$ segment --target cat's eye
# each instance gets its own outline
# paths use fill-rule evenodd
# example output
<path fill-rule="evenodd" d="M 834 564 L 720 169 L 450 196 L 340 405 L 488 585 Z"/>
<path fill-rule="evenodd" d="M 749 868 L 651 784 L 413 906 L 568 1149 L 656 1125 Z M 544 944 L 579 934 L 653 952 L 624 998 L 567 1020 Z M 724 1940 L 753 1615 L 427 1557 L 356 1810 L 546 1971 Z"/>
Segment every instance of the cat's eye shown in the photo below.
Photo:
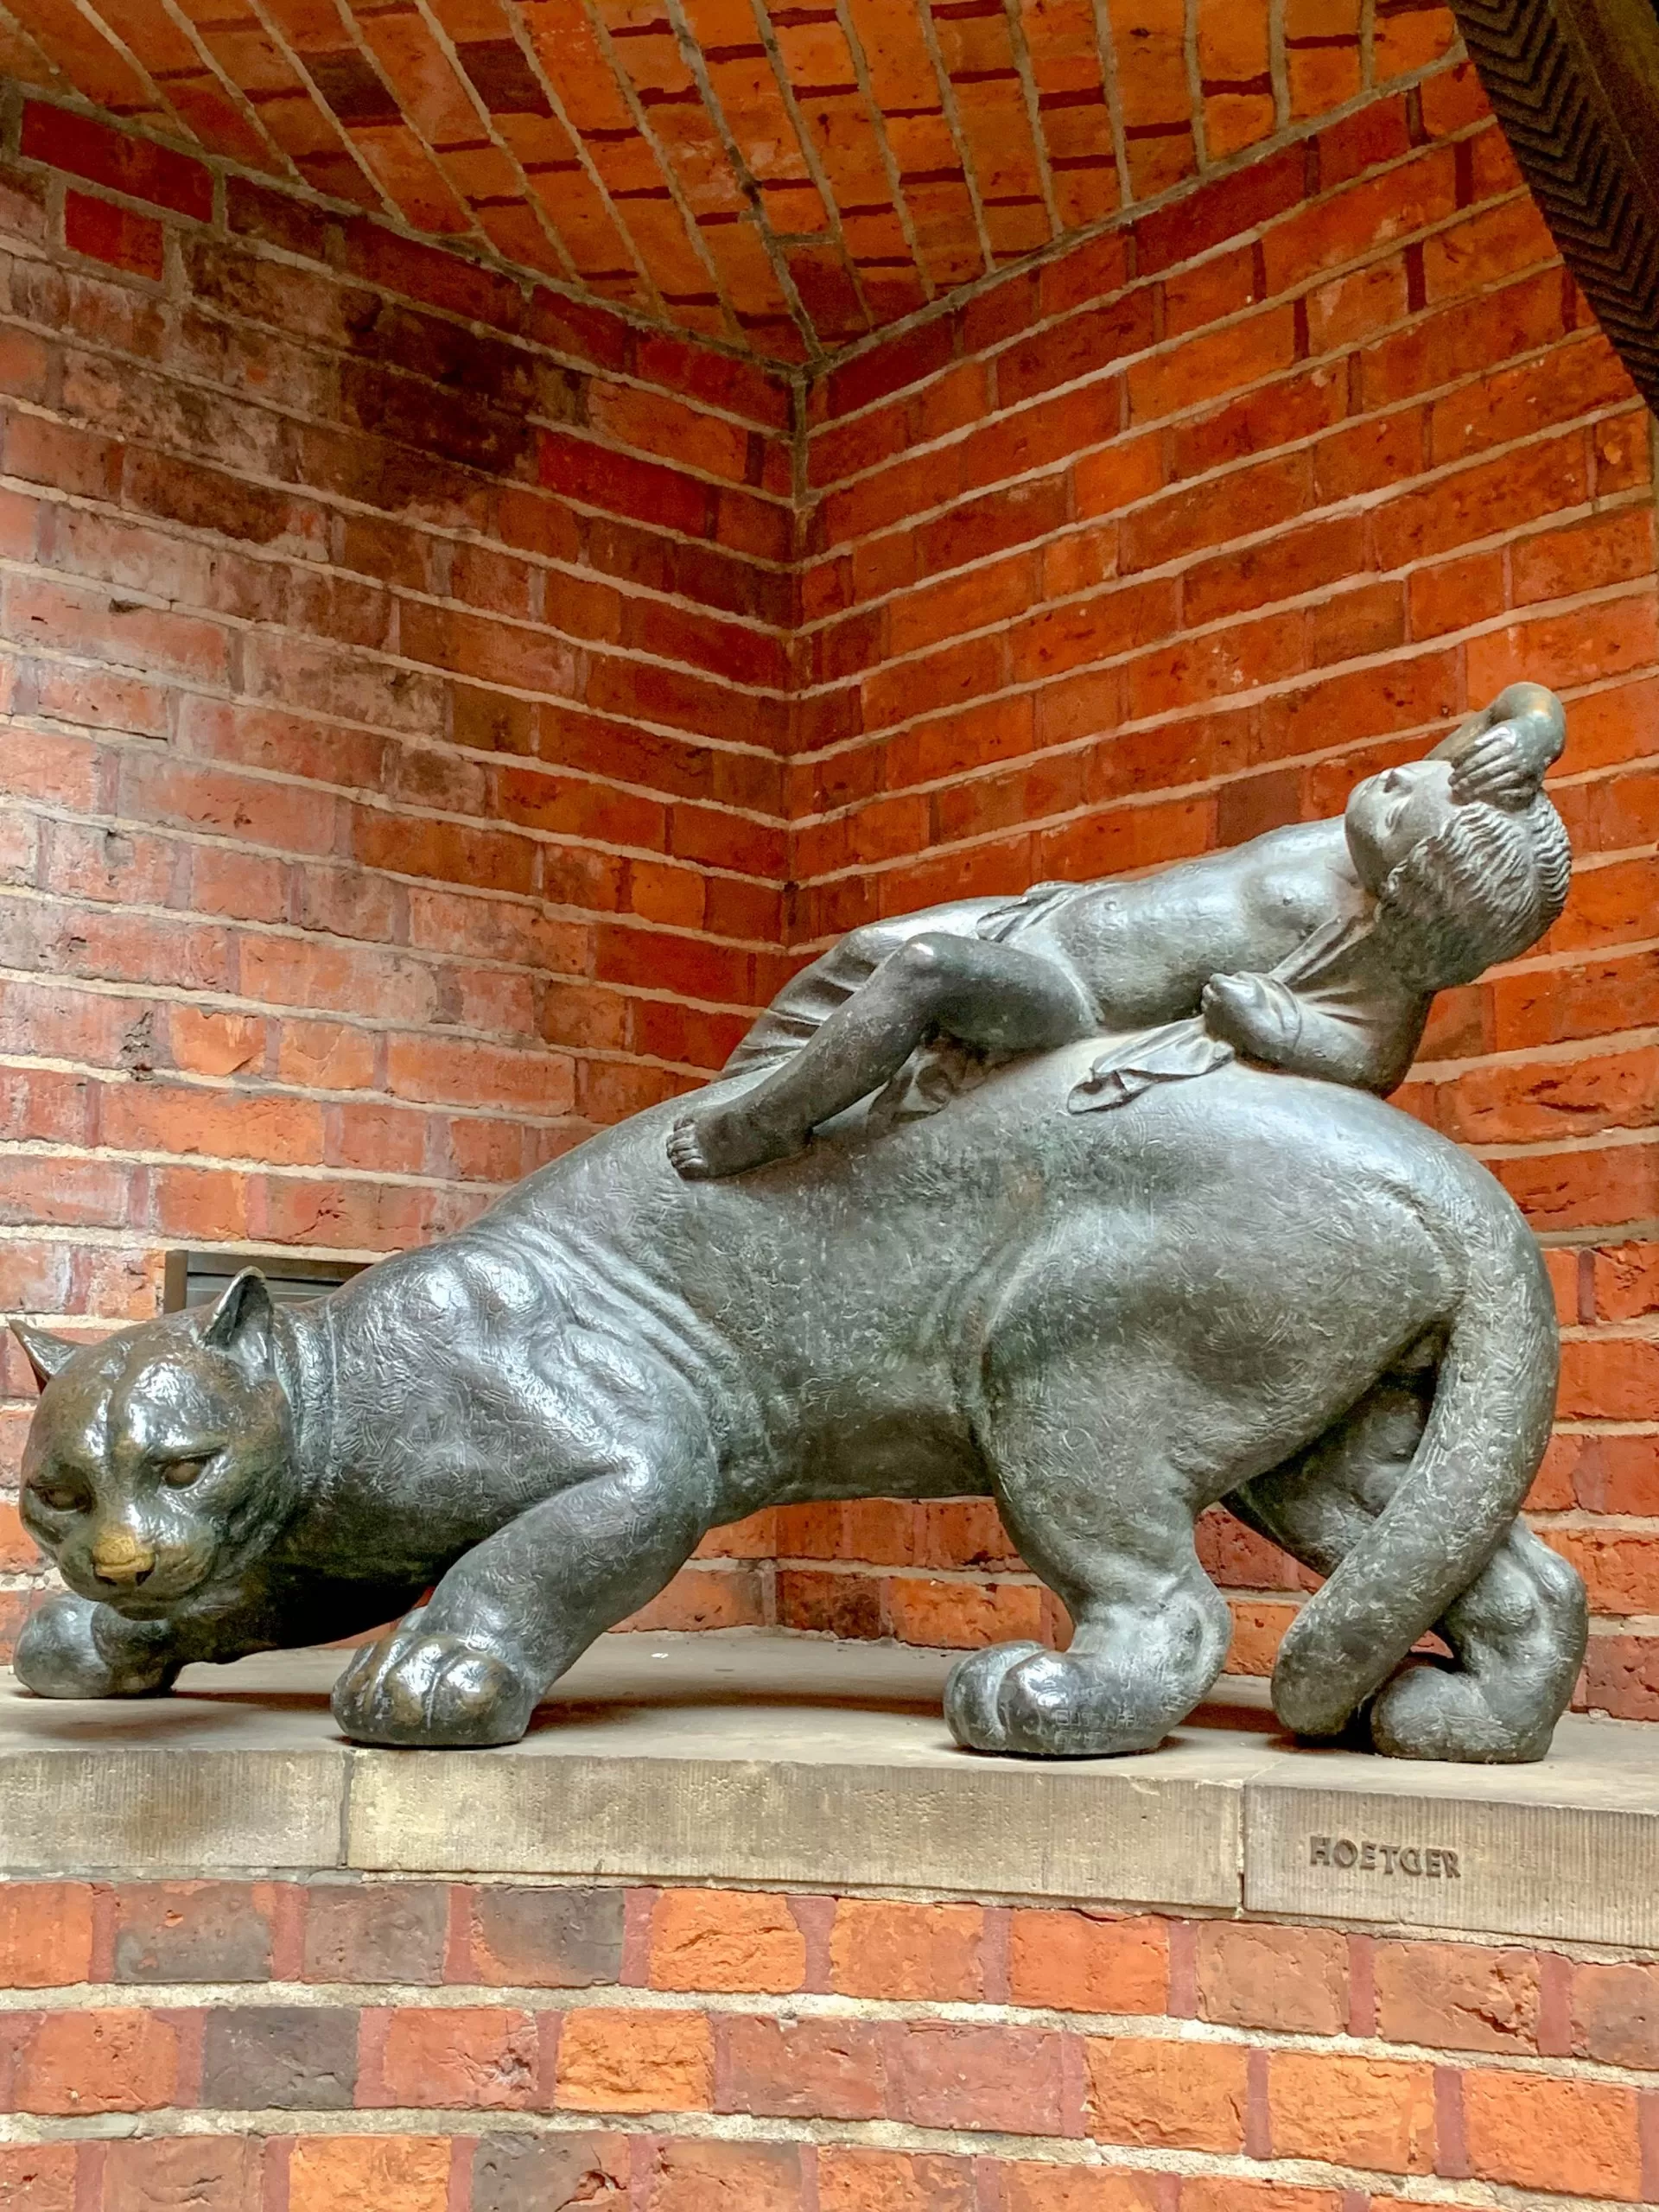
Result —
<path fill-rule="evenodd" d="M 167 1464 L 162 1470 L 162 1478 L 168 1487 L 186 1488 L 196 1482 L 212 1461 L 213 1453 L 196 1457 L 176 1459 Z"/>
<path fill-rule="evenodd" d="M 51 1510 L 66 1512 L 85 1510 L 91 1503 L 87 1494 L 77 1485 L 48 1483 L 31 1484 L 32 1493 L 37 1500 Z"/>

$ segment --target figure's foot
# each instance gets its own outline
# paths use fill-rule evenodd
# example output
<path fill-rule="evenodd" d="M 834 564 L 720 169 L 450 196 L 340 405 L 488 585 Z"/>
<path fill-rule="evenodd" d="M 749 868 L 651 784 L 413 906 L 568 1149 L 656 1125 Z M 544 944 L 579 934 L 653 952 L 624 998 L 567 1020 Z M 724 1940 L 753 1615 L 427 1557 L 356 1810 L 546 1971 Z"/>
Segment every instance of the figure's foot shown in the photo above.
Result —
<path fill-rule="evenodd" d="M 517 1742 L 524 1734 L 537 1701 L 537 1691 L 508 1661 L 452 1634 L 424 1630 L 423 1607 L 413 1611 L 395 1629 L 355 1655 L 336 1683 L 332 1700 L 334 1715 L 343 1733 L 358 1744 L 408 1747 L 479 1747 Z"/>
<path fill-rule="evenodd" d="M 804 1133 L 785 1133 L 762 1126 L 740 1105 L 710 1108 L 683 1116 L 674 1123 L 667 1140 L 668 1156 L 679 1174 L 687 1180 L 722 1179 L 804 1151 L 809 1140 Z"/>
<path fill-rule="evenodd" d="M 60 1699 L 86 1699 L 156 1694 L 168 1689 L 179 1669 L 168 1656 L 163 1624 L 127 1623 L 108 1607 L 67 1592 L 48 1599 L 28 1619 L 16 1646 L 13 1665 L 19 1683 L 36 1695 Z"/>

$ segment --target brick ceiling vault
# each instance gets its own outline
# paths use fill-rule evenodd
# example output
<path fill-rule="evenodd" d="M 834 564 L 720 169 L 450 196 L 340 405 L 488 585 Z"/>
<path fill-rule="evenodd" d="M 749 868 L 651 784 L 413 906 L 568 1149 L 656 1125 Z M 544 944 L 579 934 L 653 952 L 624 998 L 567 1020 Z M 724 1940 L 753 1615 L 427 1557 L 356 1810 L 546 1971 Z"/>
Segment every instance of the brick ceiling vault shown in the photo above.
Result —
<path fill-rule="evenodd" d="M 253 168 L 776 363 L 820 362 L 947 295 L 1212 170 L 1439 55 L 1454 29 L 1436 0 L 0 0 L 0 69 Z M 1450 0 L 1458 24 L 1562 250 L 1649 400 L 1659 406 L 1659 0 Z"/>
<path fill-rule="evenodd" d="M 7 0 L 0 9 L 0 67 L 211 153 L 359 205 L 774 361 L 817 361 L 995 270 L 1167 190 L 1363 92 L 1378 54 L 1395 73 L 1443 48 L 1450 22 L 1431 0 Z"/>

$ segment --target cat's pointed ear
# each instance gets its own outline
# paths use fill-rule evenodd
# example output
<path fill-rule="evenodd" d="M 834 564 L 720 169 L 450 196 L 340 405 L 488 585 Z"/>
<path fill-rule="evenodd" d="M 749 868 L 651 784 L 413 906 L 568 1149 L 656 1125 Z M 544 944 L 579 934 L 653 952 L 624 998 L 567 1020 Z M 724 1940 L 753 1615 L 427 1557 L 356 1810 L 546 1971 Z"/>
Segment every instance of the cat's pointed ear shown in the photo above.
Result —
<path fill-rule="evenodd" d="M 10 1325 L 28 1358 L 38 1384 L 43 1390 L 48 1382 L 64 1368 L 80 1346 L 48 1332 L 14 1320 Z"/>
<path fill-rule="evenodd" d="M 256 1268 L 249 1268 L 239 1273 L 219 1298 L 201 1332 L 204 1344 L 231 1354 L 250 1375 L 263 1375 L 271 1368 L 272 1302 L 264 1276 Z"/>

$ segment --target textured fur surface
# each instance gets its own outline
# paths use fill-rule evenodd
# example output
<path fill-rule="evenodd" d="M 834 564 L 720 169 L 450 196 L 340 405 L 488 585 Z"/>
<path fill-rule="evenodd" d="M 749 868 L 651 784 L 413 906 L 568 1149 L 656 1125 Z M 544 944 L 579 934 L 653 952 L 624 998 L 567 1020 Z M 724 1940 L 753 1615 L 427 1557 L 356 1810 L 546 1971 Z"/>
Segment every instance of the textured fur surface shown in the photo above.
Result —
<path fill-rule="evenodd" d="M 875 1134 L 849 1115 L 802 1158 L 727 1182 L 684 1183 L 664 1154 L 671 1105 L 637 1116 L 531 1178 L 459 1236 L 385 1262 L 309 1306 L 275 1309 L 257 1275 L 243 1277 L 212 1312 L 167 1317 L 79 1350 L 28 1337 L 46 1388 L 27 1447 L 24 1514 L 73 1592 L 35 1614 L 17 1654 L 22 1680 L 44 1695 L 132 1694 L 163 1689 L 184 1662 L 347 1635 L 431 1598 L 351 1662 L 334 1698 L 344 1732 L 365 1743 L 474 1745 L 516 1738 L 543 1693 L 592 1638 L 654 1595 L 711 1528 L 779 1502 L 851 1496 L 995 1495 L 1031 1567 L 1062 1596 L 1077 1626 L 1066 1654 L 1015 1645 L 969 1656 L 952 1676 L 947 1710 L 959 1739 L 981 1750 L 1094 1755 L 1147 1748 L 1192 1710 L 1224 1663 L 1230 1618 L 1193 1551 L 1195 1516 L 1222 1498 L 1331 1576 L 1287 1636 L 1274 1688 L 1288 1726 L 1332 1733 L 1364 1707 L 1379 1747 L 1424 1757 L 1539 1757 L 1576 1673 L 1584 1611 L 1577 1580 L 1515 1522 L 1548 1436 L 1557 1360 L 1553 1306 L 1537 1248 L 1503 1191 L 1474 1160 L 1375 1098 L 1239 1066 L 1099 1116 L 1064 1110 L 1099 1046 L 1090 1041 L 1006 1066 L 944 1112 Z M 1439 1622 L 1451 1662 L 1410 1661 L 1411 1645 Z"/>

